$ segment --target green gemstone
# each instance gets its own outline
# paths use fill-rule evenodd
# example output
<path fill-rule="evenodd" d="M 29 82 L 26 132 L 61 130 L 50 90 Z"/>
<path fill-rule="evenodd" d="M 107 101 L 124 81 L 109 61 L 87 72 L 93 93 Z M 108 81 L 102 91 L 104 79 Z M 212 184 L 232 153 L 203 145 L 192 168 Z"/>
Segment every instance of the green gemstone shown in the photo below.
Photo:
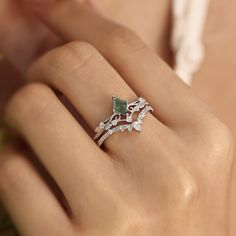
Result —
<path fill-rule="evenodd" d="M 129 111 L 127 110 L 128 108 L 128 102 L 124 100 L 120 99 L 116 97 L 113 97 L 113 112 L 117 113 L 118 114 L 125 114 Z"/>

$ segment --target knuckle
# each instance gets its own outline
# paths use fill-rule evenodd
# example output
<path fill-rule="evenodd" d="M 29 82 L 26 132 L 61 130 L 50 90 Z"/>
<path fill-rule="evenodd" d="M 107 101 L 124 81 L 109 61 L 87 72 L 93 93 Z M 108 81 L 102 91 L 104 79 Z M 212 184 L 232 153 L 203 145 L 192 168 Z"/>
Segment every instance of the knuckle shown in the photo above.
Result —
<path fill-rule="evenodd" d="M 192 205 L 193 203 L 194 202 L 200 198 L 201 187 L 196 178 L 187 170 L 181 167 L 176 173 L 175 180 L 173 185 L 171 189 L 167 188 L 167 193 L 165 197 L 166 200 L 168 205 L 172 203 L 174 207 L 179 208 L 186 208 Z"/>
<path fill-rule="evenodd" d="M 68 45 L 64 45 L 55 49 L 54 49 L 47 53 L 43 56 L 35 63 L 31 66 L 27 73 L 29 78 L 38 80 L 42 79 L 40 78 L 41 76 L 43 80 L 44 79 L 56 77 L 60 74 L 61 68 L 65 66 L 66 65 L 70 64 L 73 59 L 73 50 L 69 49 Z"/>
<path fill-rule="evenodd" d="M 49 52 L 44 56 L 42 58 L 38 63 L 40 71 L 42 68 L 43 75 L 46 75 L 51 72 L 50 68 L 54 69 L 55 70 L 59 70 L 63 64 L 64 65 L 66 63 L 70 63 L 72 55 L 72 51 L 68 50 L 68 48 L 64 46 L 61 46 L 61 47 L 54 49 Z"/>
<path fill-rule="evenodd" d="M 86 57 L 87 59 L 88 55 L 93 55 L 93 54 L 98 52 L 96 48 L 91 44 L 86 42 L 80 41 L 74 41 L 69 43 L 64 46 L 66 50 L 67 48 L 69 52 L 70 51 L 74 52 L 79 56 L 81 55 L 82 58 Z"/>
<path fill-rule="evenodd" d="M 85 75 L 87 75 L 101 64 L 102 60 L 102 56 L 94 46 L 86 42 L 76 41 L 78 42 L 73 42 L 66 45 L 68 49 L 68 51 L 72 51 L 74 54 L 72 65 L 74 65 L 74 67 L 67 68 L 67 72 L 68 74 L 73 73 L 79 71 L 82 78 L 83 77 L 88 77 Z"/>
<path fill-rule="evenodd" d="M 54 52 L 54 53 L 51 57 L 50 61 L 52 62 L 52 66 L 56 68 L 56 69 L 61 68 L 64 64 L 63 69 L 71 70 L 74 70 L 74 65 L 76 68 L 80 68 L 89 63 L 90 61 L 93 57 L 94 56 L 98 54 L 97 50 L 90 44 L 85 42 L 77 41 L 66 44 L 60 48 L 60 50 Z"/>
<path fill-rule="evenodd" d="M 30 83 L 24 87 L 13 96 L 9 102 L 6 111 L 6 116 L 7 120 L 12 121 L 12 119 L 14 124 L 15 117 L 18 120 L 20 116 L 22 121 L 22 119 L 28 120 L 29 118 L 32 119 L 38 119 L 40 116 L 46 109 L 50 103 L 53 93 L 51 89 L 47 86 L 43 84 L 39 83 Z"/>
<path fill-rule="evenodd" d="M 32 66 L 28 73 L 29 77 L 33 79 L 39 77 L 39 80 L 44 79 L 42 80 L 50 81 L 52 84 L 63 88 L 68 85 L 69 80 L 74 78 L 75 72 L 79 70 L 81 75 L 88 73 L 92 66 L 96 65 L 97 61 L 99 61 L 100 54 L 98 52 L 95 47 L 88 43 L 79 41 L 75 41 L 64 45 L 59 48 L 53 50 L 39 60 L 36 64 Z"/>
<path fill-rule="evenodd" d="M 200 192 L 200 187 L 195 178 L 189 173 L 187 173 L 180 182 L 180 185 L 178 189 L 177 190 L 177 195 L 178 203 L 182 205 L 183 206 L 188 206 L 192 204 L 193 202 L 194 201 L 199 198 Z"/>
<path fill-rule="evenodd" d="M 137 35 L 136 33 L 131 30 L 119 25 L 116 25 L 110 30 L 109 35 L 109 39 L 108 41 L 111 47 L 114 48 L 122 46 L 122 47 L 126 47 L 133 51 L 137 51 L 141 50 L 147 46 L 143 43 L 143 42 Z"/>
<path fill-rule="evenodd" d="M 205 131 L 206 143 L 210 149 L 209 150 L 210 153 L 213 157 L 222 159 L 230 161 L 231 160 L 233 155 L 231 155 L 234 144 L 233 138 L 232 134 L 229 129 L 226 125 L 217 120 L 216 121 L 212 121 L 207 127 Z"/>

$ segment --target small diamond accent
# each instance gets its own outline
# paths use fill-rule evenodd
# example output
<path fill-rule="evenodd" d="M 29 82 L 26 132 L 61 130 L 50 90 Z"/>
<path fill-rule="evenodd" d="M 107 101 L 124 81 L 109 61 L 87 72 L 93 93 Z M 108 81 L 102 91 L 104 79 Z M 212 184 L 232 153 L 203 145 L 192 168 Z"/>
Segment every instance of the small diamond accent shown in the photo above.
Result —
<path fill-rule="evenodd" d="M 127 116 L 126 119 L 127 122 L 132 122 L 132 117 L 131 116 Z"/>
<path fill-rule="evenodd" d="M 136 131 L 141 132 L 141 122 L 140 121 L 136 121 L 133 123 L 133 127 Z"/>
<path fill-rule="evenodd" d="M 105 125 L 102 121 L 99 125 L 99 126 L 102 130 L 105 126 Z"/>
<path fill-rule="evenodd" d="M 112 123 L 113 126 L 117 125 L 118 121 L 119 120 L 113 120 Z"/>
<path fill-rule="evenodd" d="M 128 126 L 128 131 L 131 132 L 133 128 L 132 124 Z"/>

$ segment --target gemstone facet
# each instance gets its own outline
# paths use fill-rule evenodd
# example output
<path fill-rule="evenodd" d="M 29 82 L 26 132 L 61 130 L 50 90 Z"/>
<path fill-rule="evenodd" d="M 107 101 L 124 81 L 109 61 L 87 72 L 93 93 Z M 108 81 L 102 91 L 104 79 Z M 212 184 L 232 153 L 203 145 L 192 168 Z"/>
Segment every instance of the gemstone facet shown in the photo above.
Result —
<path fill-rule="evenodd" d="M 113 112 L 118 113 L 116 114 L 121 114 L 125 115 L 128 111 L 128 102 L 124 100 L 120 99 L 116 97 L 113 97 Z"/>

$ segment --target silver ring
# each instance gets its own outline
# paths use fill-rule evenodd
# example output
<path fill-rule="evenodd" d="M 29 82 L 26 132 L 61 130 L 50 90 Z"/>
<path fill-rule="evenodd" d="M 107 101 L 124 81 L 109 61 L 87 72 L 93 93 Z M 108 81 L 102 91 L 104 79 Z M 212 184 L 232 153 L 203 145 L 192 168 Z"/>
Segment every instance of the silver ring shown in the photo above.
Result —
<path fill-rule="evenodd" d="M 149 112 L 153 112 L 153 109 L 149 104 L 144 98 L 140 97 L 135 101 L 131 103 L 128 103 L 128 101 L 113 96 L 112 98 L 113 102 L 113 114 L 108 118 L 100 123 L 98 127 L 95 130 L 96 135 L 94 136 L 94 140 L 97 142 L 98 146 L 102 146 L 102 145 L 106 139 L 114 133 L 118 132 L 122 132 L 126 130 L 130 131 L 135 130 L 141 132 L 143 121 L 143 120 Z M 137 113 L 136 119 L 134 119 L 134 114 Z"/>

